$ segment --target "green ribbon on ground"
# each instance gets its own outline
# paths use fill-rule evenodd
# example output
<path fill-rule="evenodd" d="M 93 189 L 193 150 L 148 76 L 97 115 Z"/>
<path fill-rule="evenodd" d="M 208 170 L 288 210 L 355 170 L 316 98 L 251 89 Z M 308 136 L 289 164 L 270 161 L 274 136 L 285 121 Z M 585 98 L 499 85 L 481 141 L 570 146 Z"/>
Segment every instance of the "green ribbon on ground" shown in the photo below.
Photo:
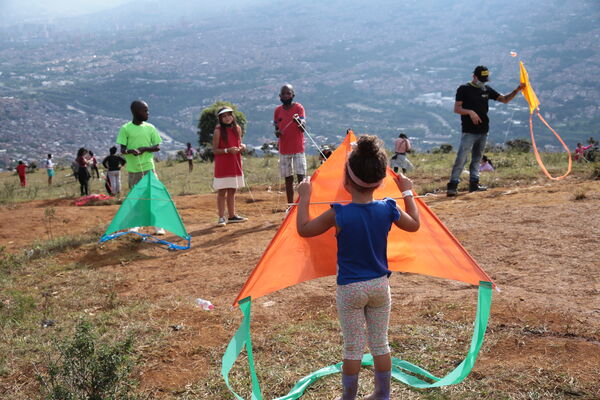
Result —
<path fill-rule="evenodd" d="M 441 379 L 437 377 L 422 368 L 403 360 L 392 358 L 392 378 L 412 387 L 423 389 L 457 384 L 463 381 L 473 368 L 483 341 L 489 318 L 492 296 L 492 286 L 490 282 L 481 281 L 479 286 L 477 310 L 471 343 L 465 359 L 453 370 Z M 228 377 L 230 371 L 245 344 L 247 351 L 252 383 L 252 400 L 262 400 L 260 389 L 254 366 L 250 336 L 250 298 L 246 298 L 240 301 L 240 308 L 244 314 L 244 318 L 240 327 L 229 344 L 223 357 L 222 374 L 229 389 L 239 400 L 244 400 L 232 390 Z M 341 372 L 342 368 L 342 362 L 322 368 L 304 377 L 298 381 L 287 395 L 279 397 L 273 400 L 294 400 L 299 398 L 303 395 L 306 388 L 319 379 L 325 376 Z M 373 366 L 373 357 L 369 354 L 365 354 L 361 362 L 362 366 Z M 433 381 L 433 383 L 426 382 L 415 375 L 423 377 Z"/>
<path fill-rule="evenodd" d="M 238 400 L 245 400 L 232 389 L 229 380 L 229 373 L 236 361 L 243 348 L 246 347 L 252 383 L 252 400 L 263 400 L 255 369 L 252 348 L 250 329 L 251 298 L 247 297 L 239 301 L 239 306 L 244 316 L 241 324 L 234 336 L 228 345 L 222 359 L 222 365 L 221 372 L 228 388 Z"/>

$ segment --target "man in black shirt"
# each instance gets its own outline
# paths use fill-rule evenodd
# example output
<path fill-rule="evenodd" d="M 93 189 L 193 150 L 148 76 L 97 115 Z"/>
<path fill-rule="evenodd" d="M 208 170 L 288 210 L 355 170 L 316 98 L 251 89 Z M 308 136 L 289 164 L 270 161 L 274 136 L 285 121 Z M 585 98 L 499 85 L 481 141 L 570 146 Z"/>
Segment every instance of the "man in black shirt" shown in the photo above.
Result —
<path fill-rule="evenodd" d="M 110 155 L 105 158 L 102 162 L 102 165 L 108 170 L 107 175 L 110 185 L 110 192 L 112 195 L 116 195 L 120 193 L 120 173 L 121 167 L 127 163 L 124 158 L 116 154 L 117 148 L 114 146 L 110 148 Z"/>
<path fill-rule="evenodd" d="M 456 196 L 461 173 L 466 163 L 469 151 L 471 154 L 469 192 L 487 190 L 484 186 L 479 186 L 479 166 L 486 143 L 489 129 L 488 104 L 489 99 L 508 104 L 526 85 L 522 83 L 508 95 L 503 95 L 486 85 L 489 79 L 489 69 L 484 66 L 477 66 L 473 73 L 473 80 L 459 87 L 456 92 L 454 112 L 461 115 L 462 135 L 458 151 L 447 188 L 447 197 Z"/>

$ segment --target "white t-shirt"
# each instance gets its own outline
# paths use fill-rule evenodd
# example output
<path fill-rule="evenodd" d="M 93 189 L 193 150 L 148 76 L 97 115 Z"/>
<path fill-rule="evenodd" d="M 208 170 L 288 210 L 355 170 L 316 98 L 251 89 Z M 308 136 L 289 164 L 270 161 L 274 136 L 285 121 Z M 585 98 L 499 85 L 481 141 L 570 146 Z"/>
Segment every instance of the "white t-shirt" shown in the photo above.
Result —
<path fill-rule="evenodd" d="M 45 168 L 48 169 L 53 169 L 54 167 L 54 163 L 52 159 L 46 159 L 45 164 Z"/>

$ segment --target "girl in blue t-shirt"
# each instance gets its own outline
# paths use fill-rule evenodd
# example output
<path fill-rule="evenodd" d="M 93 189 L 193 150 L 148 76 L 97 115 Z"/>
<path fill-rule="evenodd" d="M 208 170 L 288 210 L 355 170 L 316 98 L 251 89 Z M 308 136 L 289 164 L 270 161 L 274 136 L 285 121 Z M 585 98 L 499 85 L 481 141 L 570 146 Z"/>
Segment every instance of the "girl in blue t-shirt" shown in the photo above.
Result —
<path fill-rule="evenodd" d="M 394 199 L 374 200 L 373 193 L 381 184 L 386 174 L 387 158 L 382 142 L 376 136 L 364 135 L 358 139 L 356 148 L 350 153 L 345 169 L 344 187 L 352 196 L 352 202 L 346 205 L 333 204 L 331 209 L 311 220 L 308 213 L 311 191 L 311 183 L 305 180 L 298 186 L 299 200 L 297 219 L 297 230 L 302 237 L 317 236 L 335 226 L 338 250 L 337 255 L 337 279 L 336 302 L 344 339 L 344 356 L 342 372 L 343 395 L 339 400 L 351 400 L 356 398 L 359 372 L 364 348 L 367 342 L 374 358 L 375 382 L 375 391 L 364 399 L 377 400 L 388 400 L 390 396 L 391 358 L 387 335 L 391 301 L 388 278 L 390 274 L 387 262 L 387 237 L 392 223 L 401 229 L 411 232 L 418 230 L 420 223 L 418 210 L 413 197 L 411 180 L 400 174 L 396 181 L 404 200 L 406 212 L 400 209 Z"/>

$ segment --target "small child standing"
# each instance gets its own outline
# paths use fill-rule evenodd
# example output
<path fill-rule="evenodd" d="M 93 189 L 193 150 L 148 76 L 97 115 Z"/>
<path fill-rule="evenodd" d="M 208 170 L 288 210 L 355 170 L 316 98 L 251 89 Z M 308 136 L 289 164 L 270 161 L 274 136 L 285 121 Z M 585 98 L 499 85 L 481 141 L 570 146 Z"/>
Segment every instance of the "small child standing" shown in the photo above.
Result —
<path fill-rule="evenodd" d="M 88 167 L 91 163 L 87 156 L 89 152 L 84 148 L 80 148 L 77 153 L 76 162 L 78 166 L 78 178 L 80 185 L 80 190 L 81 196 L 85 196 L 89 195 L 89 185 L 90 175 Z"/>
<path fill-rule="evenodd" d="M 575 150 L 574 160 L 580 162 L 584 161 L 588 161 L 585 159 L 585 151 L 586 151 L 592 147 L 592 144 L 589 145 L 584 147 L 581 143 L 577 143 L 577 146 Z"/>
<path fill-rule="evenodd" d="M 390 400 L 391 358 L 387 335 L 391 303 L 387 257 L 387 239 L 392 223 L 401 229 L 411 232 L 417 231 L 420 225 L 419 212 L 413 197 L 411 180 L 402 175 L 397 178 L 396 183 L 403 196 L 406 212 L 400 209 L 394 199 L 374 200 L 373 193 L 381 184 L 386 175 L 387 157 L 381 141 L 375 136 L 364 135 L 358 139 L 356 149 L 350 153 L 345 169 L 344 187 L 352 196 L 352 202 L 346 205 L 332 204 L 332 208 L 312 220 L 309 216 L 309 206 L 311 191 L 311 183 L 305 180 L 298 186 L 299 200 L 297 219 L 297 230 L 302 237 L 318 236 L 335 226 L 337 241 L 337 279 L 336 302 L 344 340 L 344 357 L 342 371 L 343 395 L 337 400 L 352 400 L 356 398 L 358 387 L 358 377 L 364 348 L 367 342 L 374 358 L 375 382 L 375 391 L 364 399 L 377 400 Z"/>
<path fill-rule="evenodd" d="M 97 165 L 98 163 L 96 158 L 93 152 L 91 151 L 89 151 L 89 158 L 91 171 L 92 171 L 91 175 L 92 179 L 95 171 L 96 177 L 98 179 L 100 179 L 99 171 Z"/>
<path fill-rule="evenodd" d="M 55 173 L 54 170 L 55 165 L 52 158 L 52 154 L 47 154 L 47 158 L 45 162 L 45 167 L 47 172 L 48 180 L 48 186 L 51 186 L 52 184 L 53 177 Z"/>
<path fill-rule="evenodd" d="M 217 112 L 218 124 L 215 128 L 212 143 L 215 162 L 213 188 L 217 190 L 218 226 L 224 226 L 228 223 L 235 223 L 244 222 L 248 219 L 235 214 L 235 196 L 237 188 L 245 186 L 242 167 L 241 152 L 245 149 L 245 145 L 241 141 L 241 136 L 242 132 L 241 128 L 237 123 L 232 109 L 228 107 L 223 107 Z M 225 210 L 225 203 L 227 203 L 228 219 L 226 220 L 224 216 Z"/>
<path fill-rule="evenodd" d="M 394 142 L 394 155 L 391 160 L 391 165 L 396 174 L 401 167 L 403 174 L 415 167 L 413 165 L 407 157 L 407 153 L 411 150 L 411 144 L 409 139 L 406 134 L 400 133 L 398 138 Z"/>
<path fill-rule="evenodd" d="M 121 169 L 126 163 L 125 159 L 119 155 L 117 155 L 117 146 L 112 146 L 109 150 L 110 155 L 103 159 L 102 164 L 107 170 L 107 175 L 109 182 L 110 190 L 109 194 L 114 195 L 119 195 L 121 191 L 121 181 L 120 179 L 121 175 L 120 173 Z"/>
<path fill-rule="evenodd" d="M 190 174 L 193 170 L 193 160 L 195 151 L 192 147 L 191 143 L 188 142 L 186 146 L 185 153 L 186 160 L 188 161 L 188 166 L 189 172 Z"/>
<path fill-rule="evenodd" d="M 26 187 L 26 170 L 27 166 L 23 161 L 19 161 L 17 166 L 16 169 L 18 176 L 20 180 L 20 185 L 24 187 L 25 185 Z"/>

